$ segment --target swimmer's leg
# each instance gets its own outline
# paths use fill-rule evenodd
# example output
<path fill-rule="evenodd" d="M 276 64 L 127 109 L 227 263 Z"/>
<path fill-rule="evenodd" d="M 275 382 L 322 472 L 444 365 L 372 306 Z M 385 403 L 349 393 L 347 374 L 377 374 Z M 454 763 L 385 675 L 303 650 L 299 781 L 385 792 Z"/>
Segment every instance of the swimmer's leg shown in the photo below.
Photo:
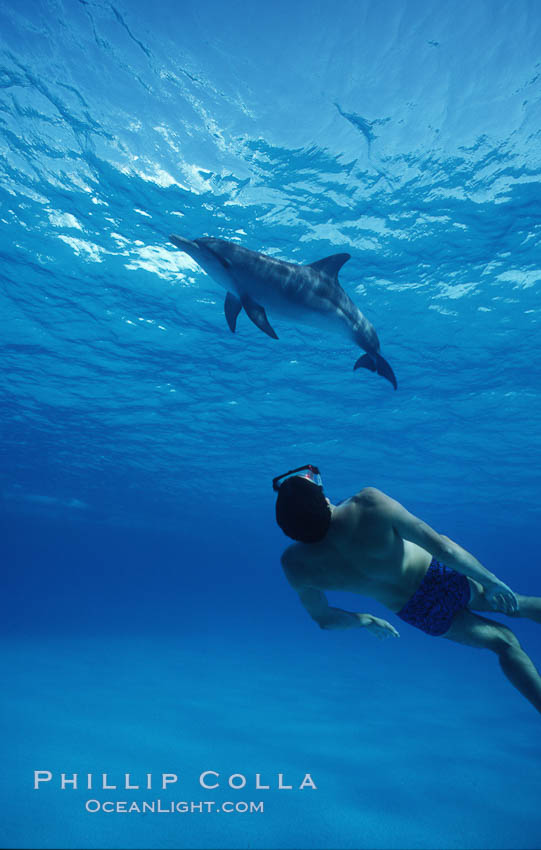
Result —
<path fill-rule="evenodd" d="M 518 611 L 507 616 L 529 618 L 530 619 L 541 624 L 541 597 L 527 596 L 516 594 L 519 605 Z M 504 612 L 496 612 L 493 606 L 486 600 L 484 589 L 480 583 L 468 577 L 471 591 L 470 601 L 468 605 L 468 609 L 479 611 L 491 611 L 494 613 L 506 613 Z"/>
<path fill-rule="evenodd" d="M 513 686 L 521 692 L 541 714 L 541 678 L 529 656 L 525 653 L 513 632 L 506 626 L 473 613 L 466 608 L 457 613 L 450 628 L 443 636 L 452 641 L 474 647 L 490 649 L 498 655 L 500 665 L 502 670 Z"/>

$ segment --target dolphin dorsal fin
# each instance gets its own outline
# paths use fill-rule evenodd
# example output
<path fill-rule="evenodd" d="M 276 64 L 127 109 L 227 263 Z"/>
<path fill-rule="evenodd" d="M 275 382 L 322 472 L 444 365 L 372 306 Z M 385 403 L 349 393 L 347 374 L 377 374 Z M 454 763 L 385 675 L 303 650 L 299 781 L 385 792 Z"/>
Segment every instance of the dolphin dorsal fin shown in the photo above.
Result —
<path fill-rule="evenodd" d="M 342 266 L 350 259 L 351 255 L 347 253 L 338 253 L 312 263 L 307 265 L 312 268 L 321 273 L 328 275 L 329 277 L 336 278 Z"/>

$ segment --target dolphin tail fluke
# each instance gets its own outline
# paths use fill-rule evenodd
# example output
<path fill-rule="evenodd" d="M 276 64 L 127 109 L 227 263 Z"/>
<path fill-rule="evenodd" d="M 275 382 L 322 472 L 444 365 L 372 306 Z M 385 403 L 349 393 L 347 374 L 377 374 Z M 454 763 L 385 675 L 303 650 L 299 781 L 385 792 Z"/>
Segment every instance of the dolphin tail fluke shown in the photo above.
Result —
<path fill-rule="evenodd" d="M 228 292 L 226 296 L 224 307 L 225 315 L 230 330 L 234 333 L 236 328 L 236 320 L 242 308 L 241 301 L 229 292 Z"/>
<path fill-rule="evenodd" d="M 354 370 L 361 368 L 366 368 L 373 372 L 376 372 L 376 365 L 372 356 L 368 354 L 364 354 L 357 360 L 354 366 Z"/>
<path fill-rule="evenodd" d="M 252 322 L 269 336 L 275 339 L 279 338 L 268 321 L 264 308 L 247 295 L 243 295 L 241 298 L 241 303 Z"/>
<path fill-rule="evenodd" d="M 364 354 L 355 362 L 354 371 L 358 368 L 366 368 L 373 372 L 376 372 L 391 382 L 395 390 L 397 389 L 397 382 L 393 370 L 386 360 L 379 354 L 372 355 Z"/>
<path fill-rule="evenodd" d="M 396 391 L 397 388 L 397 383 L 396 378 L 392 369 L 388 362 L 380 355 L 378 353 L 377 358 L 376 369 L 378 374 L 390 381 Z"/>

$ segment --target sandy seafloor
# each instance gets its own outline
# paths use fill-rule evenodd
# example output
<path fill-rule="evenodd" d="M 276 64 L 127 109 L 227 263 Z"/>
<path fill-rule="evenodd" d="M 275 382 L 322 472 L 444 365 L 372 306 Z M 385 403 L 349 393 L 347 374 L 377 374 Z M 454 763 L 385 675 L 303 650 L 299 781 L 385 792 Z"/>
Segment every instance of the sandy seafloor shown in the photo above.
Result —
<path fill-rule="evenodd" d="M 5 699 L 7 751 L 3 766 L 3 844 L 14 847 L 270 847 L 479 848 L 535 847 L 539 828 L 538 723 L 535 713 L 508 692 L 495 666 L 478 666 L 469 681 L 460 670 L 460 662 L 471 665 L 466 649 L 442 642 L 428 658 L 410 634 L 408 644 L 366 646 L 367 635 L 317 633 L 291 646 L 281 636 L 269 646 L 203 633 L 187 648 L 179 641 L 144 638 L 17 640 L 5 644 L 3 678 L 13 684 Z M 263 813 L 88 813 L 83 806 L 91 799 L 179 801 L 264 801 Z M 176 773 L 179 782 L 165 791 L 89 791 L 83 787 L 88 771 L 100 785 L 102 771 L 108 771 L 108 783 L 121 785 L 130 771 L 132 784 L 144 784 L 149 771 L 158 787 L 162 773 Z M 201 772 L 216 771 L 225 787 L 205 792 L 198 783 Z M 54 778 L 34 792 L 28 789 L 33 770 L 50 770 Z M 83 788 L 60 790 L 60 773 L 78 772 Z M 246 776 L 246 787 L 232 792 L 226 784 L 233 772 Z M 297 790 L 307 772 L 318 788 Z M 293 789 L 277 790 L 279 772 Z M 256 773 L 270 790 L 255 790 Z M 362 656 L 371 649 L 371 666 L 366 671 Z"/>

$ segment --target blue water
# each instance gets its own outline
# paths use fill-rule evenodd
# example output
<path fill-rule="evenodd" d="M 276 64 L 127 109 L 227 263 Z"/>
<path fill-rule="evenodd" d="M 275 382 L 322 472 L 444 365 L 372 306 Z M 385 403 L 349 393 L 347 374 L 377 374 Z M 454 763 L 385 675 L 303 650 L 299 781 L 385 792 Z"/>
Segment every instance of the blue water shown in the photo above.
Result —
<path fill-rule="evenodd" d="M 541 203 L 541 9 L 537 0 L 379 0 L 172 3 L 4 0 L 0 6 L 0 231 L 2 598 L 2 846 L 48 848 L 535 848 L 541 839 L 539 714 L 504 679 L 493 655 L 424 636 L 371 601 L 335 593 L 331 602 L 391 619 L 402 638 L 380 643 L 364 632 L 322 632 L 307 617 L 280 572 L 279 557 L 287 541 L 273 522 L 272 477 L 296 465 L 317 462 L 332 500 L 344 498 L 366 485 L 376 485 L 468 549 L 519 593 L 541 593 L 539 554 Z M 340 273 L 341 284 L 377 328 L 384 353 L 397 375 L 399 389 L 353 365 L 360 352 L 347 342 L 270 317 L 280 341 L 269 339 L 241 314 L 234 337 L 223 316 L 223 291 L 167 241 L 169 233 L 218 236 L 300 264 L 345 250 L 353 256 Z M 88 801 L 264 801 L 264 812 L 89 813 L 85 802 Z M 536 663 L 541 664 L 540 626 L 516 620 L 512 627 Z M 122 790 L 128 771 L 134 784 L 175 772 L 179 782 L 163 790 Z M 118 790 L 85 789 L 86 775 L 105 773 Z M 221 788 L 205 792 L 197 780 L 206 769 L 220 773 Z M 78 773 L 80 788 L 60 787 L 61 774 Z M 51 772 L 52 779 L 33 790 L 34 770 Z M 228 776 L 246 775 L 245 789 L 228 788 Z M 318 787 L 298 790 L 306 772 Z M 256 773 L 270 789 L 255 790 Z"/>

